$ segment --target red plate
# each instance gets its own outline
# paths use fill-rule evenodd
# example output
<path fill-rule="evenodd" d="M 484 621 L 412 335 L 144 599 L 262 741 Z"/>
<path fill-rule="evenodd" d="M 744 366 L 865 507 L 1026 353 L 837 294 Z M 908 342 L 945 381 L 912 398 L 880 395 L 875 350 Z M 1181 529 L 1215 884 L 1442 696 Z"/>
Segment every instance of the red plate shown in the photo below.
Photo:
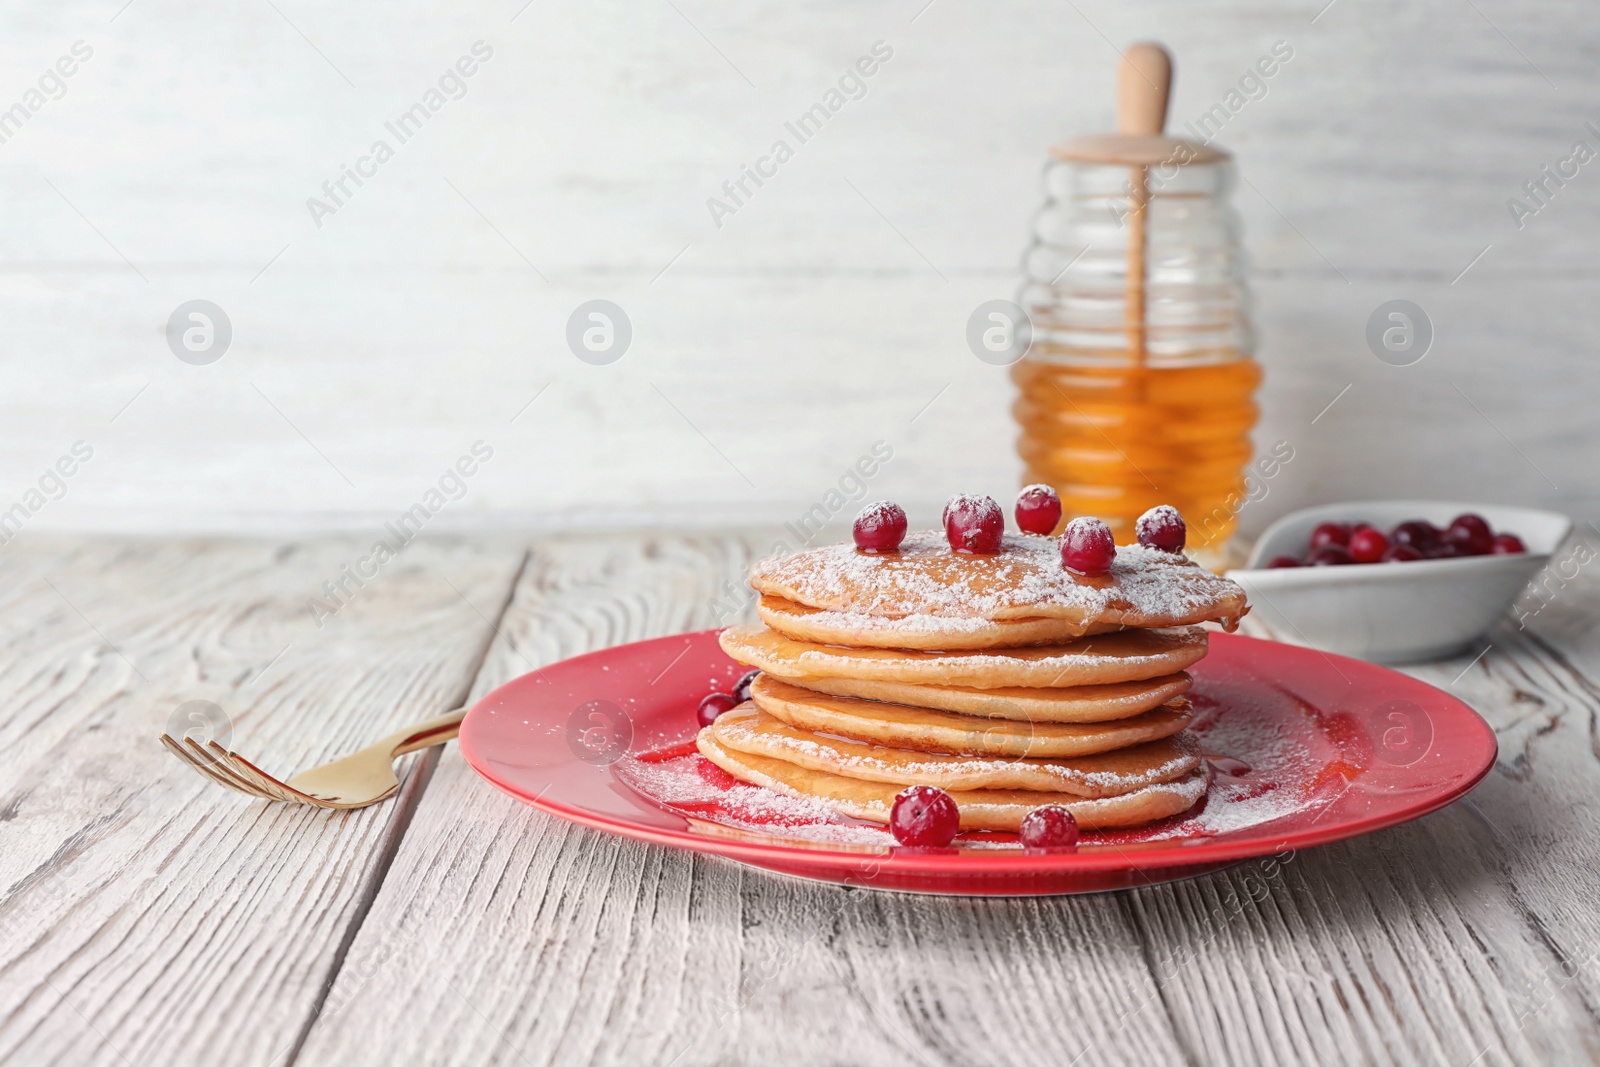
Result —
<path fill-rule="evenodd" d="M 567 660 L 503 684 L 474 705 L 461 726 L 460 747 L 472 768 L 500 789 L 555 816 L 629 838 L 722 856 L 784 874 L 879 888 L 953 894 L 1020 895 L 1100 891 L 1176 880 L 1244 860 L 1334 842 L 1408 821 L 1441 808 L 1469 791 L 1491 767 L 1498 751 L 1493 731 L 1470 707 L 1436 688 L 1383 667 L 1288 645 L 1214 632 L 1208 657 L 1193 669 L 1196 725 L 1217 773 L 1207 798 L 1190 813 L 1141 830 L 1085 835 L 1076 851 L 1026 851 L 1011 834 L 966 834 L 950 849 L 897 849 L 885 830 L 732 781 L 692 751 L 696 707 L 704 694 L 728 690 L 745 669 L 721 653 L 714 630 L 619 646 Z"/>

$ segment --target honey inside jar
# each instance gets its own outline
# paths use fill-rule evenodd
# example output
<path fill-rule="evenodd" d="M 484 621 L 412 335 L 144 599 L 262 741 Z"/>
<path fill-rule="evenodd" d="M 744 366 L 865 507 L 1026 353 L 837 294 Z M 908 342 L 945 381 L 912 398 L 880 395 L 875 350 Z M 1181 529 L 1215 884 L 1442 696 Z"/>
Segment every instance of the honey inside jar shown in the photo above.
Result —
<path fill-rule="evenodd" d="M 1163 503 L 1178 507 L 1188 526 L 1188 548 L 1219 550 L 1233 532 L 1244 491 L 1244 469 L 1254 452 L 1249 436 L 1259 414 L 1252 397 L 1262 375 L 1254 360 L 1237 357 L 1213 363 L 1175 367 L 1060 363 L 1026 359 L 1013 366 L 1012 375 L 1021 392 L 1013 411 L 1022 431 L 1018 445 L 1027 481 L 1049 484 L 1061 495 L 1064 516 L 1091 515 L 1105 519 L 1119 543 L 1133 540 L 1133 522 L 1147 509 Z"/>

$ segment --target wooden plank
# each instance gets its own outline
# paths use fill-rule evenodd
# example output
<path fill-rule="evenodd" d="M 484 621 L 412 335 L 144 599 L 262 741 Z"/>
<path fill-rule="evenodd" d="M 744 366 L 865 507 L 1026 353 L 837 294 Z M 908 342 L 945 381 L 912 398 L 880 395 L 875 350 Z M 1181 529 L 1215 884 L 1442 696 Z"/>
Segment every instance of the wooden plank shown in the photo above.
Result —
<path fill-rule="evenodd" d="M 1006 1063 L 1025 1047 L 1049 1062 L 1181 1062 L 1129 917 L 1115 896 L 1049 901 L 966 901 L 861 892 L 785 879 L 572 828 L 523 807 L 477 781 L 452 748 L 441 761 L 328 1001 L 304 1048 L 301 1063 L 657 1063 L 764 1062 Z M 548 660 L 599 646 L 713 623 L 707 599 L 771 537 L 605 539 L 539 542 L 475 693 Z"/>
<path fill-rule="evenodd" d="M 1502 748 L 1497 766 L 1467 801 L 1408 826 L 1292 856 L 1274 869 L 1253 864 L 1211 877 L 1128 896 L 1150 956 L 1174 961 L 1162 974 L 1162 993 L 1185 1044 L 1202 1060 L 1246 1064 L 1591 1062 L 1600 1057 L 1596 989 L 1586 969 L 1600 949 L 1600 927 L 1591 921 L 1586 871 L 1600 861 L 1600 774 L 1589 746 L 1562 742 L 1555 734 L 1585 727 L 1600 708 L 1600 690 L 1508 621 L 1491 633 L 1491 653 L 1406 669 L 1468 701 L 1496 728 Z M 1573 590 L 1562 614 L 1543 620 L 1553 631 L 1592 649 L 1589 623 L 1600 595 Z"/>
<path fill-rule="evenodd" d="M 1391 16 L 1392 35 L 1372 34 L 1373 3 L 1012 1 L 1001 18 L 983 6 L 916 0 L 905 13 L 841 0 L 759 4 L 532 6 L 399 0 L 380 34 L 361 15 L 291 0 L 197 23 L 183 7 L 139 4 L 113 23 L 86 2 L 0 16 L 0 40 L 16 70 L 42 71 L 80 35 L 97 50 L 64 95 L 6 140 L 0 195 L 28 224 L 10 235 L 0 307 L 12 356 L 0 458 L 6 507 L 80 433 L 101 453 L 36 520 L 86 528 L 258 530 L 287 516 L 319 527 L 388 517 L 479 436 L 505 450 L 476 480 L 466 510 L 573 528 L 628 521 L 712 524 L 795 516 L 879 435 L 904 449 L 878 486 L 929 523 L 951 490 L 1008 491 L 1017 477 L 1007 372 L 974 360 L 962 332 L 978 303 L 1015 294 L 1049 144 L 1110 126 L 1116 47 L 1157 35 L 1175 52 L 1174 131 L 1214 109 L 1279 39 L 1296 54 L 1228 119 L 1217 140 L 1235 152 L 1265 379 L 1261 443 L 1285 438 L 1300 451 L 1269 504 L 1246 509 L 1247 530 L 1291 505 L 1353 495 L 1472 495 L 1482 484 L 1527 503 L 1594 494 L 1584 407 L 1541 402 L 1589 376 L 1600 182 L 1590 166 L 1558 188 L 1541 174 L 1590 134 L 1587 87 L 1600 29 L 1581 4 L 1420 3 Z M 469 87 L 329 218 L 314 220 L 306 205 L 479 37 L 497 50 Z M 896 54 L 796 158 L 719 226 L 705 206 L 879 38 Z M 1387 367 L 1366 351 L 1364 325 L 1381 302 L 1417 301 L 1435 321 L 1435 351 L 1414 368 Z M 222 305 L 237 330 L 232 352 L 203 369 L 178 362 L 161 338 L 176 305 L 198 295 Z M 564 342 L 568 316 L 596 295 L 618 302 L 635 323 L 634 348 L 608 370 L 581 365 Z M 1537 178 L 1548 202 L 1519 228 L 1506 204 Z M 662 397 L 667 397 L 745 472 L 756 493 Z M 1394 462 L 1414 455 L 1473 456 L 1470 464 Z M 116 146 L 103 166 L 84 160 L 86 144 Z M 173 155 L 175 129 L 204 161 Z M 329 469 L 297 427 L 357 485 Z M 1502 442 L 1462 393 L 1516 443 Z M 1502 388 L 1511 352 L 1519 389 Z"/>
<path fill-rule="evenodd" d="M 0 1060 L 17 1063 L 270 1063 L 289 1054 L 310 1018 L 410 815 L 429 760 L 411 757 L 398 801 L 351 814 L 270 805 L 224 791 L 172 759 L 154 740 L 179 702 L 198 696 L 216 701 L 232 719 L 233 745 L 271 770 L 290 772 L 345 753 L 394 728 L 453 707 L 463 698 L 523 556 L 520 546 L 418 541 L 391 562 L 319 630 L 306 601 L 367 551 L 370 540 L 331 539 L 308 543 L 177 541 L 14 542 L 0 559 L 3 656 L 0 666 L 0 1029 Z"/>
<path fill-rule="evenodd" d="M 1520 902 L 1519 872 L 1487 826 L 1467 807 L 1457 807 L 1412 826 L 1291 857 L 1280 873 L 1258 865 L 1194 882 L 1130 895 L 1152 957 L 1175 961 L 1161 988 L 1186 1043 L 1202 1061 L 1247 1064 L 1580 1062 L 1594 1057 L 1600 1030 L 1575 992 L 1554 987 L 1535 1027 L 1524 1026 L 1533 989 L 1560 961 Z"/>
<path fill-rule="evenodd" d="M 165 355 L 148 376 L 124 370 L 86 388 L 78 382 L 118 337 L 154 329 L 145 299 L 100 281 L 91 293 L 107 332 L 62 335 L 60 323 L 30 299 L 0 300 L 21 351 L 61 354 L 38 370 L 37 389 L 80 400 L 107 420 L 149 384 L 115 424 L 82 431 L 97 453 L 34 522 L 143 532 L 376 527 L 418 498 L 473 441 L 483 438 L 496 452 L 432 524 L 472 532 L 488 520 L 542 533 L 600 528 L 703 529 L 794 521 L 825 497 L 879 439 L 895 451 L 861 490 L 845 482 L 852 516 L 865 494 L 902 503 L 916 526 L 933 526 L 951 492 L 988 492 L 1004 502 L 1020 484 L 1009 372 L 974 359 L 961 335 L 970 308 L 1016 289 L 1012 273 L 959 277 L 934 289 L 917 280 L 671 273 L 645 293 L 617 295 L 637 322 L 649 322 L 655 342 L 601 372 L 577 362 L 556 327 L 594 290 L 586 276 L 533 290 L 516 273 L 464 273 L 428 283 L 430 297 L 391 307 L 388 298 L 324 343 L 295 316 L 348 278 L 311 271 L 275 280 L 272 300 L 229 306 L 261 319 L 271 366 L 227 359 L 197 371 Z M 1589 427 L 1583 406 L 1540 403 L 1582 379 L 1569 354 L 1592 349 L 1591 278 L 1478 279 L 1474 272 L 1452 287 L 1449 278 L 1405 283 L 1268 277 L 1255 287 L 1263 383 L 1258 447 L 1288 442 L 1295 457 L 1239 517 L 1251 532 L 1291 509 L 1345 497 L 1479 498 L 1488 484 L 1505 503 L 1574 508 L 1600 499 L 1585 465 Z M 1365 348 L 1364 327 L 1374 308 L 1398 296 L 1418 302 L 1432 318 L 1439 340 L 1429 357 L 1405 369 L 1384 365 Z M 13 414 L 14 444 L 0 439 L 0 470 L 43 470 L 71 441 L 55 439 L 65 415 L 43 402 Z M 433 351 L 459 347 L 457 376 L 429 391 L 407 387 Z M 372 387 L 383 417 L 349 418 L 347 398 Z M 353 490 L 262 397 L 270 398 L 353 482 Z M 1392 460 L 1432 450 L 1474 461 L 1434 466 Z M 462 338 L 458 306 L 481 308 L 484 333 Z M 400 360 L 397 378 L 369 387 L 369 368 L 379 359 Z M 1515 338 L 1520 389 L 1502 388 L 1508 338 Z M 191 435 L 237 446 L 196 457 Z M 186 273 L 171 285 L 203 292 L 206 276 Z M 405 343 L 370 331 L 371 319 L 393 324 Z M 422 284 L 411 275 L 386 284 L 385 294 Z M 195 373 L 209 390 L 204 408 L 194 404 Z M 520 357 L 527 322 L 543 324 Z M 311 396 L 297 392 L 307 379 L 327 383 Z"/>

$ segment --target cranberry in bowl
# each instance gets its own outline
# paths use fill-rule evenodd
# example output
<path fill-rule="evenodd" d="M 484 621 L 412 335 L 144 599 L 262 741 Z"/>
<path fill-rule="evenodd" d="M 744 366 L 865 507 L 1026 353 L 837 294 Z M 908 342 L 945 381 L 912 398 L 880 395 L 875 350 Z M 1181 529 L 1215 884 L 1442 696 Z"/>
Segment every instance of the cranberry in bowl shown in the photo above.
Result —
<path fill-rule="evenodd" d="M 1549 566 L 1556 584 L 1558 565 L 1567 555 L 1556 556 L 1573 525 L 1566 515 L 1542 510 L 1467 502 L 1386 500 L 1328 504 L 1291 513 L 1271 524 L 1256 541 L 1246 567 L 1227 573 L 1249 593 L 1253 619 L 1281 640 L 1383 663 L 1415 662 L 1479 650 L 1486 632 L 1507 612 L 1536 610 L 1544 600 L 1522 591 Z M 1514 551 L 1515 544 L 1500 537 L 1511 534 L 1525 551 Z"/>

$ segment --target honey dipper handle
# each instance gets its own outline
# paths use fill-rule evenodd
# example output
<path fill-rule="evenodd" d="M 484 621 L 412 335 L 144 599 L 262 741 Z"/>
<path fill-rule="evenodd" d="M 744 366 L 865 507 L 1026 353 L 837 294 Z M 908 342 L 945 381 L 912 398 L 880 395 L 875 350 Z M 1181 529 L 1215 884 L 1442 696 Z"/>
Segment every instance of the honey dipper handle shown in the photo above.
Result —
<path fill-rule="evenodd" d="M 1123 54 L 1118 73 L 1117 112 L 1119 132 L 1126 134 L 1159 135 L 1164 130 L 1172 73 L 1172 56 L 1160 45 L 1153 42 L 1139 42 L 1130 46 Z"/>

